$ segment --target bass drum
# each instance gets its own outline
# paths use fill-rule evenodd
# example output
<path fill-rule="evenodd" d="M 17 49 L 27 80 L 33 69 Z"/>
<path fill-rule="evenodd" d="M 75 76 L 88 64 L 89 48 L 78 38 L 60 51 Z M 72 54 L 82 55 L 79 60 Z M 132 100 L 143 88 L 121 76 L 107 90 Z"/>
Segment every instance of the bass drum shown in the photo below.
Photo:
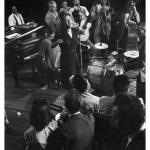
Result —
<path fill-rule="evenodd" d="M 123 74 L 123 69 L 120 65 L 116 65 L 112 67 L 107 67 L 106 69 L 106 60 L 102 59 L 94 59 L 89 66 L 88 65 L 87 72 L 88 78 L 91 84 L 91 87 L 97 91 L 101 92 L 103 94 L 108 95 L 112 95 L 113 93 L 113 81 L 116 75 Z"/>

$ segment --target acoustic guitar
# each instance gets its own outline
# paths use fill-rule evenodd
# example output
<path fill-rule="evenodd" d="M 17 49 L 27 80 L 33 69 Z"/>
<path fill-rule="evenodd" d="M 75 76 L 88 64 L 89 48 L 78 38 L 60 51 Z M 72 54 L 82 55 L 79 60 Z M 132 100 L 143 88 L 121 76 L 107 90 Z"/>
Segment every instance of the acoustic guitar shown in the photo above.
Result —
<path fill-rule="evenodd" d="M 83 34 L 80 35 L 80 40 L 83 41 L 87 41 L 89 39 L 90 33 L 89 31 L 92 25 L 92 24 L 88 22 L 86 25 L 86 28 L 84 28 L 85 22 L 86 24 L 86 19 L 85 19 L 81 21 L 79 28 L 79 30 L 83 31 Z"/>

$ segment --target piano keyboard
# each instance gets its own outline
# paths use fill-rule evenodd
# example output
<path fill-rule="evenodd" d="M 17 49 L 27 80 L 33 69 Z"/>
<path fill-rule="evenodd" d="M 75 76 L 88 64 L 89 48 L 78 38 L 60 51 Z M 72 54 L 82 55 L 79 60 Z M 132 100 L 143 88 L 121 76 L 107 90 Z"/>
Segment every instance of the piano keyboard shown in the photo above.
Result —
<path fill-rule="evenodd" d="M 26 61 L 33 59 L 39 55 L 38 51 L 37 53 L 31 55 L 24 58 L 25 62 Z"/>

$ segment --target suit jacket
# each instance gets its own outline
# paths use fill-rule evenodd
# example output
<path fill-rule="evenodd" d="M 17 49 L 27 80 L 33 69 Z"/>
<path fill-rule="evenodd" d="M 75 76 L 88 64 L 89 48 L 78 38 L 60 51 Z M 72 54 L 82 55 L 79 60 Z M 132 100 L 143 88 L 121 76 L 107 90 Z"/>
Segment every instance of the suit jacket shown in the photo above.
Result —
<path fill-rule="evenodd" d="M 60 26 L 60 20 L 58 14 L 58 12 L 51 12 L 49 9 L 45 16 L 45 22 L 48 27 L 49 25 L 49 29 L 50 29 L 52 33 L 56 32 L 57 30 Z"/>
<path fill-rule="evenodd" d="M 66 123 L 65 123 L 54 132 L 52 136 L 49 137 L 48 141 L 47 150 L 53 149 L 54 150 L 63 150 L 61 149 L 68 150 L 90 150 L 92 149 L 92 145 L 94 134 L 94 125 L 95 121 L 93 116 L 83 115 L 85 114 L 79 113 L 81 114 L 74 115 L 70 117 Z"/>
<path fill-rule="evenodd" d="M 145 150 L 145 130 L 140 132 L 132 139 L 132 140 L 129 144 L 125 144 L 127 145 L 123 147 L 123 150 Z"/>

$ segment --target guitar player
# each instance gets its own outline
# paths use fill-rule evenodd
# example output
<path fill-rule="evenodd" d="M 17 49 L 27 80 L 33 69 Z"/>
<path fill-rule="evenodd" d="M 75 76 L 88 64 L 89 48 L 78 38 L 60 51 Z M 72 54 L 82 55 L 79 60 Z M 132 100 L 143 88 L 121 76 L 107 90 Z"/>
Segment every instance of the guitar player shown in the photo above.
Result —
<path fill-rule="evenodd" d="M 80 0 L 73 0 L 74 7 L 71 8 L 69 12 L 74 18 L 74 19 L 78 21 L 75 23 L 79 23 L 79 25 L 81 21 L 85 19 L 89 16 L 89 13 L 86 7 L 84 6 L 80 6 Z"/>

